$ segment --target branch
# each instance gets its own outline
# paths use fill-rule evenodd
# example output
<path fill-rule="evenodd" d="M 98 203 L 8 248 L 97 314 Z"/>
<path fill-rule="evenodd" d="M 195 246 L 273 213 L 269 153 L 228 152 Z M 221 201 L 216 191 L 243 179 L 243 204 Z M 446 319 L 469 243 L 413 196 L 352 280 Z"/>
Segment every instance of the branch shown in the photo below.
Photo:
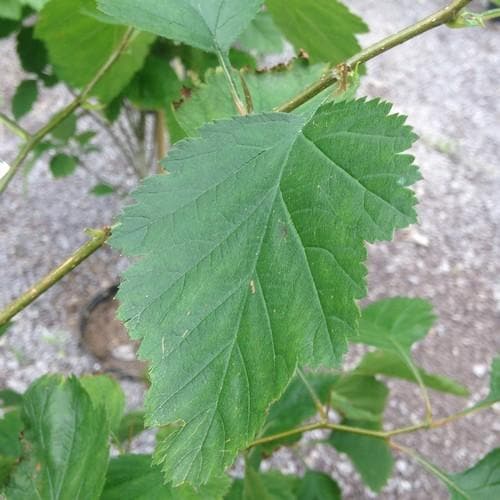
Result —
<path fill-rule="evenodd" d="M 29 136 L 27 140 L 12 163 L 8 172 L 0 180 L 0 195 L 5 190 L 22 165 L 29 154 L 42 140 L 48 134 L 85 102 L 94 88 L 105 75 L 127 48 L 133 36 L 134 30 L 130 27 L 126 32 L 119 45 L 89 83 L 84 88 L 80 94 L 70 103 L 51 118 L 48 123 L 41 128 L 33 135 Z"/>
<path fill-rule="evenodd" d="M 91 255 L 105 243 L 111 233 L 110 227 L 105 227 L 97 230 L 89 230 L 91 239 L 84 244 L 65 261 L 57 267 L 35 284 L 28 290 L 10 304 L 2 311 L 0 311 L 0 327 L 4 325 L 17 314 L 31 303 Z"/>
<path fill-rule="evenodd" d="M 482 405 L 473 406 L 462 411 L 434 421 L 430 423 L 426 421 L 418 423 L 413 425 L 386 431 L 382 430 L 380 431 L 363 428 L 331 423 L 322 421 L 304 425 L 276 434 L 256 439 L 248 445 L 247 449 L 263 444 L 279 440 L 295 435 L 315 430 L 326 429 L 341 432 L 346 432 L 354 434 L 379 438 L 387 440 L 394 436 L 412 433 L 421 430 L 438 428 L 478 411 L 492 406 L 493 402 L 488 402 Z"/>
<path fill-rule="evenodd" d="M 30 137 L 30 134 L 20 126 L 13 120 L 6 115 L 0 112 L 0 122 L 4 124 L 8 128 L 22 139 L 28 141 Z"/>
<path fill-rule="evenodd" d="M 434 28 L 452 21 L 456 18 L 461 10 L 473 0 L 454 0 L 447 6 L 413 25 L 370 46 L 338 65 L 338 67 L 342 67 L 346 66 L 352 70 L 358 66 L 395 47 L 406 42 L 411 39 Z M 310 86 L 290 100 L 276 108 L 275 111 L 282 112 L 288 112 L 292 111 L 317 95 L 338 81 L 340 76 L 337 68 L 324 75 L 315 83 Z"/>

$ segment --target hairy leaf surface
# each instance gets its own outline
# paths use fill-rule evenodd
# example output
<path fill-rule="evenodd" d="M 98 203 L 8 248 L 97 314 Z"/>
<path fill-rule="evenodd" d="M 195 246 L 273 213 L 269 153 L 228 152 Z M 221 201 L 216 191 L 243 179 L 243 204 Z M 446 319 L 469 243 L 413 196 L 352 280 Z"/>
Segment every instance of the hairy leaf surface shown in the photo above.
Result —
<path fill-rule="evenodd" d="M 105 13 L 125 24 L 131 25 L 143 30 L 171 39 L 182 42 L 207 51 L 227 53 L 232 44 L 256 15 L 261 6 L 263 0 L 162 0 L 105 0 L 98 0 L 98 6 Z"/>
<path fill-rule="evenodd" d="M 356 34 L 369 31 L 366 25 L 360 18 L 349 11 L 347 7 L 337 0 L 314 0 L 314 2 L 305 2 L 301 0 L 267 0 L 266 4 L 277 25 L 297 49 L 304 49 L 309 55 L 313 62 L 320 61 L 331 62 L 335 64 L 340 62 L 359 51 L 360 47 L 356 39 Z"/>
<path fill-rule="evenodd" d="M 65 0 L 51 0 L 40 12 L 34 35 L 45 42 L 51 63 L 54 65 L 57 75 L 74 87 L 81 88 L 90 82 L 97 72 L 107 61 L 120 44 L 127 29 L 127 27 L 103 22 L 94 4 L 85 0 L 77 0 L 69 2 Z M 118 59 L 94 88 L 92 94 L 107 105 L 128 84 L 135 72 L 141 68 L 154 37 L 146 33 L 137 33 L 122 56 Z"/>
<path fill-rule="evenodd" d="M 298 365 L 337 365 L 346 349 L 346 338 L 355 334 L 359 313 L 355 300 L 365 295 L 365 242 L 391 238 L 394 229 L 405 226 L 415 220 L 413 193 L 405 187 L 420 178 L 410 156 L 401 154 L 416 138 L 400 116 L 389 114 L 390 104 L 362 100 L 323 105 L 307 124 L 301 116 L 276 113 L 249 116 L 217 122 L 200 129 L 200 137 L 178 143 L 165 164 L 170 174 L 150 178 L 134 193 L 137 203 L 126 210 L 112 240 L 126 255 L 139 257 L 125 275 L 119 297 L 121 301 L 120 318 L 125 321 L 133 338 L 142 339 L 140 355 L 151 361 L 151 385 L 146 404 L 148 425 L 172 425 L 156 457 L 163 462 L 166 478 L 176 484 L 186 480 L 198 485 L 221 473 L 234 459 L 237 453 L 252 440 L 263 423 L 268 405 L 282 393 Z"/>

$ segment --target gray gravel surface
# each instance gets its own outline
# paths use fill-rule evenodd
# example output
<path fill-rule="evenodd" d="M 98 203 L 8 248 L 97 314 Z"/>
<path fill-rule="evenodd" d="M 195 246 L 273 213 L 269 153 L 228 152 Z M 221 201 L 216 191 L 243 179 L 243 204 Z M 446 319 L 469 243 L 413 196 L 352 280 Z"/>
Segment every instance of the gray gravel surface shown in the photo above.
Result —
<path fill-rule="evenodd" d="M 369 64 L 369 75 L 364 79 L 361 94 L 383 97 L 393 102 L 397 111 L 406 114 L 421 138 L 413 150 L 425 178 L 417 187 L 420 198 L 418 225 L 397 235 L 395 242 L 370 247 L 369 300 L 397 295 L 426 297 L 433 302 L 440 319 L 426 341 L 417 347 L 414 355 L 425 369 L 451 376 L 470 387 L 474 395 L 468 402 L 449 396 L 431 394 L 435 414 L 442 417 L 483 396 L 487 391 L 489 365 L 494 355 L 500 352 L 500 205 L 499 201 L 500 183 L 500 26 L 491 24 L 486 29 L 454 30 L 440 28 L 383 55 Z M 119 210 L 122 201 L 112 197 L 98 199 L 85 194 L 93 184 L 83 171 L 65 180 L 53 181 L 44 162 L 38 164 L 24 183 L 19 177 L 0 200 L 0 306 L 10 301 L 85 240 L 84 228 L 108 224 Z M 114 281 L 125 264 L 107 248 L 95 255 L 20 315 L 12 329 L 0 342 L 0 383 L 21 391 L 37 377 L 48 371 L 84 373 L 99 370 L 99 365 L 79 347 L 76 327 L 80 308 L 97 292 Z M 493 447 L 500 445 L 500 408 L 495 408 L 438 430 L 422 432 L 400 439 L 446 470 L 457 471 L 468 467 Z M 368 21 L 372 32 L 361 39 L 364 45 L 419 19 L 445 3 L 438 0 L 351 0 L 347 2 Z M 397 456 L 394 476 L 378 498 L 440 499 L 448 497 L 442 485 L 406 457 Z M 305 463 L 330 473 L 342 484 L 345 499 L 374 498 L 374 494 L 364 489 L 348 460 L 321 446 L 311 447 L 306 441 L 301 447 L 308 451 Z M 419 420 L 421 405 L 415 386 L 391 382 L 392 398 L 386 416 L 394 427 Z M 12 40 L 0 42 L 0 93 L 5 111 L 22 74 L 16 62 Z M 46 92 L 24 124 L 29 130 L 39 126 L 54 109 L 70 98 L 61 88 Z M 112 179 L 124 176 L 125 167 L 111 155 L 95 154 L 92 160 L 102 174 Z M 0 159 L 12 160 L 18 144 L 4 128 L 0 128 Z M 288 471 L 302 470 L 301 462 L 288 451 L 282 451 L 273 463 Z M 140 405 L 143 387 L 133 382 L 124 382 L 132 407 Z"/>

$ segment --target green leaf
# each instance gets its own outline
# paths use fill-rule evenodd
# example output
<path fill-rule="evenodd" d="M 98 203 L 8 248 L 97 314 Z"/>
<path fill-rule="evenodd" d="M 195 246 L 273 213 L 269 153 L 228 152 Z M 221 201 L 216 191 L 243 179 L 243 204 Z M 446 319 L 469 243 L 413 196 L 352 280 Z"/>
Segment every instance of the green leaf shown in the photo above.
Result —
<path fill-rule="evenodd" d="M 99 13 L 94 5 L 84 0 L 50 0 L 40 12 L 35 31 L 36 37 L 44 41 L 48 51 L 50 60 L 60 78 L 75 87 L 82 88 L 91 81 L 98 71 L 107 61 L 120 44 L 127 29 L 126 27 L 102 22 L 95 18 Z M 112 66 L 94 88 L 91 93 L 107 105 L 128 84 L 135 72 L 141 68 L 154 37 L 149 34 L 138 33 L 132 39 L 127 49 Z"/>
<path fill-rule="evenodd" d="M 176 488 L 163 484 L 163 478 L 160 468 L 151 465 L 151 455 L 124 455 L 110 460 L 106 481 L 101 500 L 121 500 L 125 499 L 144 500 L 219 500 L 229 488 L 229 478 L 225 476 L 212 481 L 197 492 L 187 485 Z"/>
<path fill-rule="evenodd" d="M 448 475 L 448 477 L 456 488 L 447 483 L 451 496 L 451 500 L 460 500 L 464 499 L 471 500 L 488 500 L 500 497 L 500 448 L 496 448 L 484 457 L 475 465 L 471 468 L 461 473 Z"/>
<path fill-rule="evenodd" d="M 275 53 L 281 53 L 283 49 L 284 43 L 283 37 L 278 29 L 269 13 L 261 11 L 257 15 L 251 22 L 247 28 L 240 36 L 238 40 L 238 46 L 249 52 L 254 52 L 260 55 Z"/>
<path fill-rule="evenodd" d="M 356 34 L 368 32 L 368 28 L 362 19 L 350 12 L 348 8 L 337 0 L 316 0 L 312 2 L 305 2 L 301 0 L 267 0 L 266 4 L 275 22 L 290 42 L 298 49 L 304 49 L 313 62 L 321 61 L 330 62 L 336 64 L 344 60 L 359 51 L 360 47 L 356 39 Z"/>
<path fill-rule="evenodd" d="M 323 473 L 314 471 L 308 470 L 300 483 L 297 496 L 297 500 L 341 500 L 341 490 L 337 483 L 329 476 Z"/>
<path fill-rule="evenodd" d="M 168 105 L 172 101 L 180 98 L 181 83 L 167 59 L 151 54 L 147 58 L 143 67 L 135 76 L 125 91 L 125 95 L 129 99 L 138 107 L 144 109 L 162 109 Z"/>
<path fill-rule="evenodd" d="M 342 415 L 346 418 L 379 422 L 384 409 L 388 391 L 385 385 L 374 378 L 369 376 L 362 376 L 355 373 L 353 374 L 346 374 L 339 378 L 332 388 L 330 405 Z"/>
<path fill-rule="evenodd" d="M 104 410 L 95 409 L 87 393 L 76 378 L 72 377 L 65 379 L 59 376 L 47 375 L 36 381 L 27 391 L 24 396 L 23 419 L 26 426 L 25 434 L 26 448 L 30 454 L 18 466 L 9 485 L 6 496 L 11 499 L 56 498 L 62 500 L 80 498 L 98 498 L 104 482 L 108 459 L 108 427 Z"/>
<path fill-rule="evenodd" d="M 21 405 L 23 400 L 23 396 L 15 391 L 8 389 L 0 390 L 0 408 L 12 407 L 16 407 Z"/>
<path fill-rule="evenodd" d="M 31 27 L 23 27 L 19 32 L 17 38 L 17 51 L 22 66 L 25 71 L 37 74 L 41 74 L 48 63 L 48 55 L 45 46 L 41 41 L 34 38 L 34 28 L 30 26 Z"/>
<path fill-rule="evenodd" d="M 125 396 L 121 387 L 117 381 L 109 376 L 101 375 L 90 375 L 80 378 L 80 382 L 89 395 L 96 409 L 102 407 L 104 409 L 108 419 L 110 429 L 112 433 L 118 432 L 123 415 L 125 406 Z"/>
<path fill-rule="evenodd" d="M 18 120 L 29 112 L 30 112 L 38 96 L 37 80 L 23 80 L 17 88 L 12 101 L 12 112 L 16 120 Z"/>
<path fill-rule="evenodd" d="M 364 356 L 360 364 L 356 367 L 355 372 L 363 375 L 384 375 L 390 377 L 402 379 L 412 382 L 416 382 L 414 374 L 407 364 L 401 359 L 399 355 L 390 351 L 378 351 L 368 353 Z M 430 374 L 422 369 L 417 368 L 421 378 L 425 385 L 430 388 L 438 391 L 453 394 L 459 396 L 469 396 L 469 391 L 466 387 L 451 379 L 443 376 Z"/>
<path fill-rule="evenodd" d="M 256 15 L 261 6 L 263 0 L 233 0 L 229 2 L 225 0 L 206 0 L 202 2 L 195 0 L 143 0 L 139 3 L 135 0 L 98 0 L 99 9 L 105 13 L 121 22 L 149 32 L 193 46 L 206 51 L 227 53 L 233 43 Z"/>
<path fill-rule="evenodd" d="M 3 18 L 13 20 L 17 20 L 21 19 L 22 15 L 22 6 L 18 0 L 2 0 L 0 4 L 0 17 Z"/>
<path fill-rule="evenodd" d="M 390 447 L 387 441 L 381 438 L 361 435 L 345 432 L 333 432 L 330 439 L 331 444 L 340 452 L 347 454 L 360 474 L 366 485 L 376 492 L 380 491 L 384 487 L 391 475 L 394 462 Z M 349 420 L 344 420 L 342 423 L 349 426 L 360 427 L 373 430 L 380 430 L 381 426 L 379 423 L 365 421 Z"/>
<path fill-rule="evenodd" d="M 95 131 L 91 130 L 87 130 L 75 136 L 75 140 L 82 146 L 84 146 L 88 145 L 97 134 Z"/>
<path fill-rule="evenodd" d="M 120 423 L 118 430 L 115 434 L 115 437 L 119 443 L 130 442 L 134 437 L 138 435 L 144 431 L 144 420 L 145 416 L 143 411 L 135 411 L 124 415 Z"/>
<path fill-rule="evenodd" d="M 16 32 L 21 26 L 20 22 L 16 20 L 5 19 L 0 17 L 0 39 L 9 37 L 12 33 Z"/>
<path fill-rule="evenodd" d="M 122 304 L 119 315 L 135 339 L 141 339 L 140 356 L 151 361 L 151 386 L 146 400 L 147 425 L 171 425 L 157 458 L 163 465 L 168 482 L 202 484 L 232 463 L 238 451 L 246 447 L 262 426 L 268 406 L 282 394 L 298 365 L 324 366 L 338 365 L 347 345 L 346 338 L 355 334 L 359 312 L 355 300 L 365 295 L 365 242 L 391 238 L 394 229 L 415 221 L 413 192 L 406 188 L 420 177 L 411 156 L 401 154 L 416 139 L 402 116 L 390 115 L 390 104 L 361 100 L 323 105 L 307 124 L 301 116 L 276 113 L 239 117 L 203 127 L 198 138 L 180 142 L 171 151 L 165 165 L 170 174 L 148 178 L 135 193 L 136 205 L 127 208 L 111 242 L 128 257 L 141 256 L 126 273 L 118 296 Z"/>
<path fill-rule="evenodd" d="M 372 377 L 360 376 L 354 374 L 345 376 L 343 387 L 340 383 L 340 389 L 335 390 L 332 397 L 332 406 L 346 416 L 342 423 L 345 425 L 373 430 L 381 430 L 383 414 L 389 391 L 385 385 Z M 330 443 L 339 451 L 347 454 L 362 477 L 364 482 L 374 491 L 378 491 L 385 485 L 391 474 L 393 465 L 393 457 L 387 441 L 380 438 L 345 432 L 333 431 L 330 438 Z M 340 406 L 335 403 L 335 391 L 344 396 Z M 367 412 L 372 416 L 368 421 L 357 417 L 362 417 L 362 412 Z"/>
<path fill-rule="evenodd" d="M 412 345 L 425 337 L 435 321 L 435 317 L 431 304 L 424 299 L 398 298 L 392 298 L 379 301 L 364 308 L 360 324 L 360 334 L 350 339 L 350 342 L 361 343 L 398 353 L 404 352 L 409 353 Z"/>
<path fill-rule="evenodd" d="M 63 121 L 52 130 L 51 135 L 55 138 L 64 143 L 65 143 L 76 133 L 77 123 L 77 117 L 73 114 L 68 115 Z"/>
<path fill-rule="evenodd" d="M 96 196 L 106 196 L 114 193 L 115 189 L 111 186 L 107 184 L 103 183 L 99 183 L 90 190 L 90 193 Z"/>
<path fill-rule="evenodd" d="M 244 73 L 244 78 L 252 96 L 253 105 L 256 112 L 265 111 L 271 111 L 276 106 L 297 94 L 301 90 L 320 78 L 325 69 L 324 65 L 310 66 L 298 60 L 294 65 L 277 70 L 258 74 Z M 206 75 L 205 80 L 176 111 L 177 120 L 186 133 L 191 136 L 196 135 L 197 129 L 207 122 L 221 118 L 232 117 L 235 113 L 234 104 L 227 90 L 227 83 L 221 70 L 209 71 Z M 297 113 L 306 113 L 314 111 L 324 99 L 323 94 L 298 109 Z M 240 84 L 240 94 L 244 95 Z"/>
<path fill-rule="evenodd" d="M 24 427 L 19 410 L 7 411 L 0 420 L 0 456 L 12 458 L 18 458 L 21 454 L 20 434 Z"/>
<path fill-rule="evenodd" d="M 65 177 L 73 174 L 76 169 L 77 165 L 77 158 L 63 153 L 59 153 L 52 158 L 50 162 L 50 169 L 54 177 L 57 178 Z"/>
<path fill-rule="evenodd" d="M 266 420 L 259 437 L 265 437 L 280 433 L 294 428 L 298 426 L 306 420 L 314 416 L 318 412 L 313 398 L 303 380 L 296 375 L 278 401 L 271 406 Z M 339 375 L 327 373 L 307 373 L 305 376 L 308 383 L 321 403 L 325 404 L 329 399 L 332 388 L 339 378 Z M 302 435 L 298 434 L 284 439 L 278 440 L 262 445 L 261 448 L 265 453 L 270 453 L 276 448 L 283 445 L 284 443 L 289 444 L 300 439 Z"/>

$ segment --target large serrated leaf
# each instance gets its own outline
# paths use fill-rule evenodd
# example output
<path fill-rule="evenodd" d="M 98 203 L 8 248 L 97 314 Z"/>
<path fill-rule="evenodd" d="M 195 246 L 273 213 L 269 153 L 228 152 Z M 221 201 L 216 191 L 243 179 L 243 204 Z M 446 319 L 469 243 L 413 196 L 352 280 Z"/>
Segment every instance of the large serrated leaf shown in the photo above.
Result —
<path fill-rule="evenodd" d="M 23 419 L 26 426 L 25 435 L 27 456 L 22 459 L 13 476 L 7 491 L 7 498 L 14 500 L 44 498 L 65 500 L 82 499 L 95 499 L 99 497 L 103 485 L 108 459 L 108 442 L 109 428 L 104 411 L 94 407 L 89 397 L 76 378 L 65 379 L 59 376 L 45 376 L 33 383 L 24 396 Z"/>
<path fill-rule="evenodd" d="M 257 14 L 263 0 L 202 0 L 146 0 L 98 0 L 98 6 L 105 13 L 124 23 L 152 33 L 190 45 L 211 52 L 227 52 L 232 44 Z"/>
<path fill-rule="evenodd" d="M 314 2 L 305 2 L 301 0 L 267 0 L 266 4 L 277 25 L 297 49 L 304 49 L 313 61 L 324 61 L 336 64 L 359 51 L 360 47 L 356 39 L 356 34 L 368 31 L 366 24 L 357 16 L 348 10 L 346 6 L 337 0 L 314 0 Z"/>
<path fill-rule="evenodd" d="M 147 399 L 148 425 L 173 425 L 156 458 L 163 462 L 167 481 L 201 484 L 223 471 L 234 459 L 238 451 L 248 445 L 262 425 L 268 405 L 280 396 L 299 364 L 336 366 L 346 349 L 346 337 L 355 334 L 359 312 L 355 300 L 365 295 L 365 242 L 391 238 L 394 228 L 403 227 L 415 220 L 413 193 L 405 187 L 420 178 L 411 156 L 401 154 L 416 139 L 402 116 L 390 115 L 390 104 L 362 100 L 323 105 L 306 125 L 302 117 L 276 113 L 242 117 L 209 125 L 200 130 L 200 137 L 178 143 L 165 164 L 170 174 L 149 178 L 135 193 L 137 204 L 127 209 L 113 235 L 112 244 L 129 256 L 141 256 L 126 273 L 119 296 L 122 303 L 120 314 L 133 338 L 142 339 L 140 355 L 151 361 L 151 386 Z"/>
<path fill-rule="evenodd" d="M 50 62 L 54 65 L 57 75 L 74 87 L 82 88 L 92 80 L 98 71 L 107 61 L 120 44 L 126 32 L 127 27 L 103 22 L 94 4 L 85 0 L 77 0 L 70 2 L 66 0 L 51 0 L 40 12 L 34 35 L 45 42 L 49 55 Z M 154 37 L 146 33 L 137 33 L 130 42 L 127 49 L 112 66 L 93 89 L 92 94 L 107 105 L 128 84 L 135 72 L 141 68 Z"/>

